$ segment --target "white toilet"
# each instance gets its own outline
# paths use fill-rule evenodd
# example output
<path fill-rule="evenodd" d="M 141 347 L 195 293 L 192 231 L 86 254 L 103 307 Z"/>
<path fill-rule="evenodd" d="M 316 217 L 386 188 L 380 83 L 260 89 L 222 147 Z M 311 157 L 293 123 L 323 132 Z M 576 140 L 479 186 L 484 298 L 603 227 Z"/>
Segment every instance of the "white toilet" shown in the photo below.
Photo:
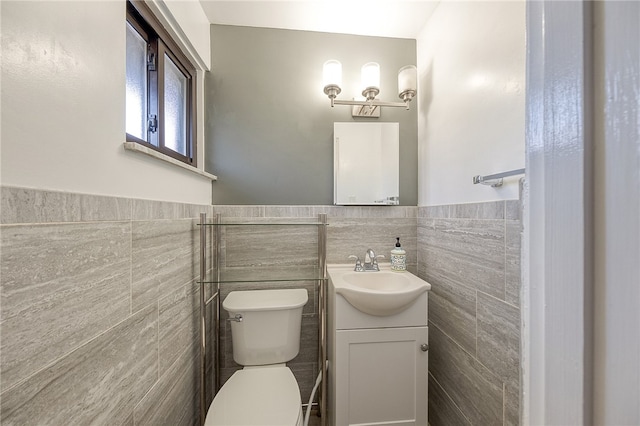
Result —
<path fill-rule="evenodd" d="M 234 361 L 245 367 L 241 370 L 235 372 L 220 389 L 209 408 L 204 426 L 260 425 L 285 426 L 301 426 L 303 422 L 301 398 L 297 382 L 292 372 L 284 363 L 296 357 L 299 351 L 302 310 L 308 299 L 307 291 L 302 289 L 276 290 L 233 291 L 223 301 L 223 307 L 228 313 L 230 319 L 237 319 L 231 322 Z"/>

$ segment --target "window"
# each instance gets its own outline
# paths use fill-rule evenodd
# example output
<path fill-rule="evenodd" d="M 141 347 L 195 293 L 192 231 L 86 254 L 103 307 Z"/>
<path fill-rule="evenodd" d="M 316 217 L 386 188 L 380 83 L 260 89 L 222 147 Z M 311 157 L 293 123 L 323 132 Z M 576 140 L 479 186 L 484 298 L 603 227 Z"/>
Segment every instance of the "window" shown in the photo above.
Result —
<path fill-rule="evenodd" d="M 126 137 L 128 142 L 136 142 L 191 165 L 196 166 L 195 111 L 195 68 L 183 54 L 143 1 L 129 1 L 127 6 L 126 53 Z"/>

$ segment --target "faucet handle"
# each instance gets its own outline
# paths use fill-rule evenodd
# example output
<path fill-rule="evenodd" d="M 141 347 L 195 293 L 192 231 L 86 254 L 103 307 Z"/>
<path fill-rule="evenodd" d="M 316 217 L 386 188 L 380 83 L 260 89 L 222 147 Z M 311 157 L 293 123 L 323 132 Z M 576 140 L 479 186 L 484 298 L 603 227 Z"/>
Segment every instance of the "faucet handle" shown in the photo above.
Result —
<path fill-rule="evenodd" d="M 356 259 L 354 270 L 355 271 L 359 272 L 364 271 L 364 267 L 363 267 L 361 262 L 358 256 L 354 255 L 349 255 L 348 258 L 351 259 Z"/>
<path fill-rule="evenodd" d="M 378 259 L 382 259 L 386 257 L 383 255 L 376 255 L 372 260 L 372 264 L 373 268 L 375 271 L 379 271 Z"/>

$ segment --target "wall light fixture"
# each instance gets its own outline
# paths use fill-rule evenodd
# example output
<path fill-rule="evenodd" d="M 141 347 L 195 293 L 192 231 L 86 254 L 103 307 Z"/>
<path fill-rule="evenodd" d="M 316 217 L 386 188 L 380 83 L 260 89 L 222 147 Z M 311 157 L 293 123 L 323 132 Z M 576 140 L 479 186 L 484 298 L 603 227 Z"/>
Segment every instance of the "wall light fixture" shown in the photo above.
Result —
<path fill-rule="evenodd" d="M 381 101 L 376 98 L 380 91 L 380 68 L 379 64 L 374 62 L 366 63 L 361 70 L 361 77 L 362 95 L 366 100 L 362 101 L 352 100 L 339 100 L 335 98 L 341 93 L 342 77 L 342 66 L 340 62 L 336 60 L 329 60 L 323 64 L 323 72 L 324 92 L 329 98 L 331 102 L 331 108 L 335 105 L 347 105 L 354 106 L 353 111 L 353 116 L 375 116 L 379 117 L 380 107 L 403 107 L 409 110 L 409 103 L 416 94 L 417 88 L 417 70 L 415 66 L 411 65 L 405 66 L 400 69 L 398 73 L 398 93 L 403 102 L 389 102 Z"/>

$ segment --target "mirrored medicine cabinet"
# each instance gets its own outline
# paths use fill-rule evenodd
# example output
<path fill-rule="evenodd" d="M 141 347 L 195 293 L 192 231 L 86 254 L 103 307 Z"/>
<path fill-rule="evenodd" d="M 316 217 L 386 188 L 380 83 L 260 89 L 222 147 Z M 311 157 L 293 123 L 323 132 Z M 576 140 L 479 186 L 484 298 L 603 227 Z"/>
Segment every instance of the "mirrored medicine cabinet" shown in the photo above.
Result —
<path fill-rule="evenodd" d="M 399 123 L 365 123 L 357 122 L 341 123 L 335 122 L 334 127 L 334 205 L 399 205 Z"/>

